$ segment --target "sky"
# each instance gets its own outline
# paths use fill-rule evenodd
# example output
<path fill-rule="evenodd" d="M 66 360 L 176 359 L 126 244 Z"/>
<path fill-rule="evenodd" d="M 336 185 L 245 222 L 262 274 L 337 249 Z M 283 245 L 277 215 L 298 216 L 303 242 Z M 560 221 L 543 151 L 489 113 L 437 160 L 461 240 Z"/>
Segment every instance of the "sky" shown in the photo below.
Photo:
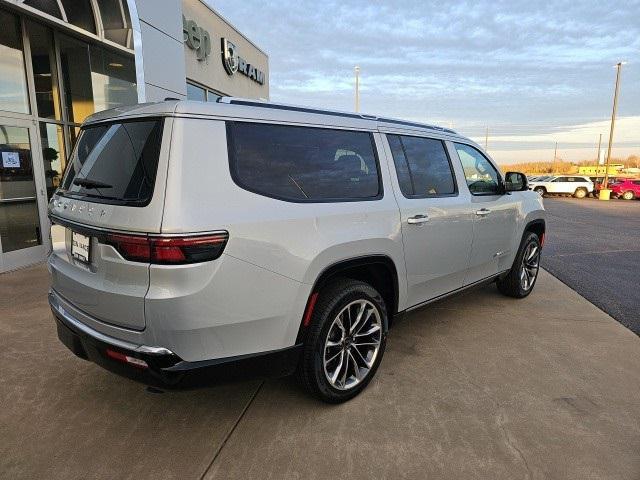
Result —
<path fill-rule="evenodd" d="M 640 0 L 615 1 L 508 1 L 484 0 L 457 2 L 409 0 L 400 2 L 354 1 L 307 1 L 207 0 L 212 6 L 269 55 L 270 101 L 354 111 L 354 65 L 360 66 L 361 112 L 448 126 L 484 145 L 486 132 L 489 128 L 488 151 L 499 163 L 553 160 L 555 142 L 558 141 L 558 157 L 570 161 L 595 159 L 600 132 L 605 148 L 608 140 L 616 71 L 613 66 L 620 60 L 629 62 L 622 69 L 618 114 L 612 156 L 640 155 Z"/>

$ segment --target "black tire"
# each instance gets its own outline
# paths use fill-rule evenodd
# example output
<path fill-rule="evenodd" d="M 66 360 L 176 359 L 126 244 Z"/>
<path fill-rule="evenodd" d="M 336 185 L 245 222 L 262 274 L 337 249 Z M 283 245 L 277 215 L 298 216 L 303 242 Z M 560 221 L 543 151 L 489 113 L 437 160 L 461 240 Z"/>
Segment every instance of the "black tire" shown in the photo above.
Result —
<path fill-rule="evenodd" d="M 516 298 L 523 298 L 529 295 L 533 289 L 537 279 L 539 268 L 541 246 L 538 236 L 532 232 L 525 232 L 517 255 L 511 269 L 506 276 L 498 280 L 497 285 L 500 292 L 505 295 Z M 525 286 L 521 278 L 522 270 L 524 268 L 523 261 L 526 251 L 528 254 L 530 246 L 537 248 L 535 274 L 529 284 Z"/>
<path fill-rule="evenodd" d="M 547 193 L 545 188 L 543 187 L 535 187 L 534 190 L 537 193 L 542 197 L 544 197 L 546 193 Z"/>
<path fill-rule="evenodd" d="M 577 188 L 574 193 L 575 198 L 581 199 L 584 198 L 588 195 L 588 191 L 584 188 Z"/>
<path fill-rule="evenodd" d="M 344 402 L 358 395 L 368 384 L 375 374 L 384 354 L 388 326 L 387 311 L 385 303 L 380 294 L 372 287 L 364 282 L 348 279 L 337 279 L 321 290 L 313 312 L 303 351 L 302 357 L 298 366 L 297 377 L 302 386 L 311 394 L 321 400 L 328 403 L 339 403 Z M 370 368 L 364 377 L 355 385 L 346 389 L 337 388 L 333 385 L 325 372 L 324 355 L 326 348 L 342 348 L 343 354 L 346 347 L 326 347 L 325 343 L 336 318 L 346 307 L 356 301 L 363 301 L 367 302 L 377 309 L 381 326 L 380 341 L 377 353 Z M 347 369 L 349 366 L 349 357 L 347 357 Z"/>

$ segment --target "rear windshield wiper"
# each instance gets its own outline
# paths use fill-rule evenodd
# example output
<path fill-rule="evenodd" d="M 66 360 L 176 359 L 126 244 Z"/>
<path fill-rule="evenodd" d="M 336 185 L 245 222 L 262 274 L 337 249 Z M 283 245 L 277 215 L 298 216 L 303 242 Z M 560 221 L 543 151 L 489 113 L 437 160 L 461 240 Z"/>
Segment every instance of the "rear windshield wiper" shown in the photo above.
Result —
<path fill-rule="evenodd" d="M 95 189 L 104 188 L 112 188 L 113 186 L 109 184 L 95 180 L 84 178 L 75 178 L 72 183 L 75 185 L 90 189 L 95 188 Z"/>

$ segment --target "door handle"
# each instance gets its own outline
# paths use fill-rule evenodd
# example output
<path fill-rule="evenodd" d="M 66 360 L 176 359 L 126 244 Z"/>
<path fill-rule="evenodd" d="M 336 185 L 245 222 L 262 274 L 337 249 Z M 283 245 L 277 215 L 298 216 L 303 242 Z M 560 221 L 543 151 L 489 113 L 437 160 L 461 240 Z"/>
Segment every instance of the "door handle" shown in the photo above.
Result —
<path fill-rule="evenodd" d="M 486 208 L 482 208 L 482 209 L 476 211 L 476 215 L 481 216 L 485 216 L 492 212 L 490 210 Z"/>
<path fill-rule="evenodd" d="M 407 219 L 407 223 L 410 224 L 420 224 L 425 223 L 429 221 L 429 217 L 426 215 L 419 214 L 421 215 L 416 215 Z"/>

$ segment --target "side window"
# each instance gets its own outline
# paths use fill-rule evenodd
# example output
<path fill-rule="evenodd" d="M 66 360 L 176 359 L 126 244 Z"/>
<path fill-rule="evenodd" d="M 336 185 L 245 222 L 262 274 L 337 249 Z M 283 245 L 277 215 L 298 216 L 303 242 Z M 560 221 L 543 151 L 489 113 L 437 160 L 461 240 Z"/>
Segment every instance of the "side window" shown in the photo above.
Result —
<path fill-rule="evenodd" d="M 500 181 L 500 177 L 497 171 L 485 156 L 473 147 L 465 144 L 455 143 L 455 147 L 462 164 L 467 184 L 471 193 L 475 195 L 493 195 L 501 193 Z"/>
<path fill-rule="evenodd" d="M 242 122 L 227 122 L 228 149 L 231 173 L 234 180 L 239 186 L 255 193 L 284 200 L 301 202 L 370 200 L 381 197 L 382 189 L 372 134 L 365 132 Z"/>
<path fill-rule="evenodd" d="M 450 161 L 442 141 L 428 138 L 408 136 L 388 135 L 389 140 L 401 190 L 404 196 L 410 198 L 422 198 L 432 196 L 451 195 L 456 193 L 456 185 Z"/>

